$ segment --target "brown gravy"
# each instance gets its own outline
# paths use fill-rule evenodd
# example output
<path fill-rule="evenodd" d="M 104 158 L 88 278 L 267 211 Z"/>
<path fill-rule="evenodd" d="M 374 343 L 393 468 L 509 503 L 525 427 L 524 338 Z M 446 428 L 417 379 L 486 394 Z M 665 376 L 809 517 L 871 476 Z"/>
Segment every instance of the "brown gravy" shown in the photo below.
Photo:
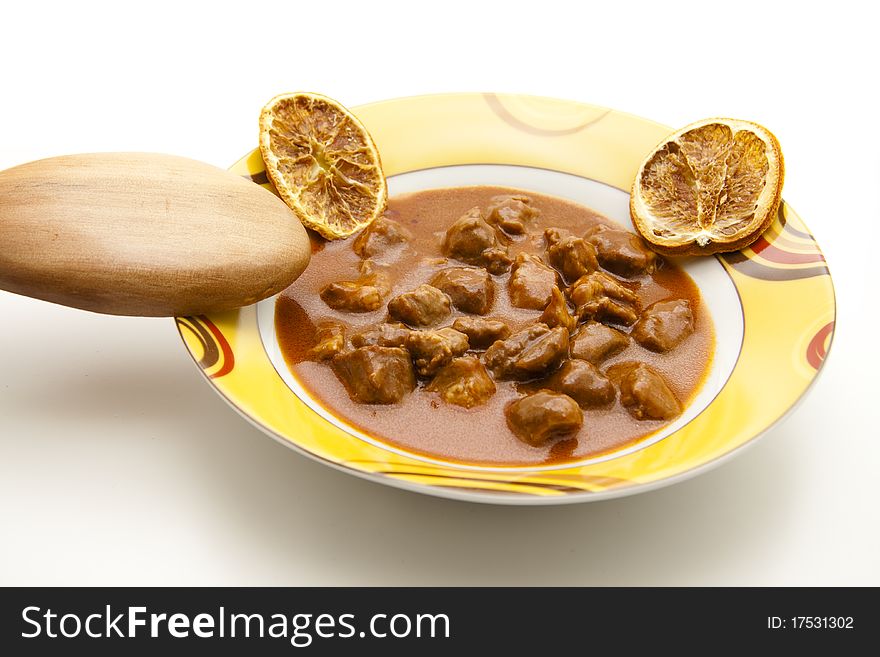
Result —
<path fill-rule="evenodd" d="M 424 390 L 425 381 L 396 405 L 371 405 L 354 402 L 329 365 L 307 359 L 315 341 L 315 326 L 320 320 L 336 319 L 350 326 L 352 331 L 384 321 L 387 309 L 364 313 L 339 312 L 327 307 L 318 294 L 330 282 L 357 278 L 361 259 L 352 251 L 352 239 L 327 242 L 316 236 L 311 264 L 297 281 L 279 296 L 276 307 L 276 330 L 282 353 L 293 375 L 313 397 L 338 418 L 377 439 L 412 452 L 446 460 L 489 465 L 534 465 L 582 459 L 615 450 L 658 431 L 669 422 L 634 419 L 618 401 L 605 408 L 584 410 L 584 423 L 578 434 L 535 448 L 518 439 L 507 426 L 504 407 L 521 396 L 525 385 L 511 381 L 496 381 L 497 391 L 486 404 L 469 409 L 441 402 L 436 394 Z M 404 225 L 414 234 L 407 251 L 391 268 L 392 297 L 429 281 L 444 266 L 440 258 L 440 244 L 449 225 L 473 206 L 486 207 L 494 195 L 516 193 L 527 194 L 540 212 L 541 233 L 510 245 L 512 257 L 523 251 L 541 256 L 544 252 L 543 228 L 554 226 L 580 234 L 598 222 L 620 227 L 599 213 L 573 202 L 528 191 L 484 186 L 428 190 L 390 198 L 387 215 Z M 668 353 L 652 353 L 635 342 L 600 365 L 603 371 L 615 363 L 633 360 L 643 361 L 660 373 L 685 408 L 708 373 L 714 347 L 713 323 L 690 276 L 667 260 L 653 274 L 640 277 L 639 297 L 644 305 L 671 297 L 688 299 L 694 312 L 695 330 L 682 344 Z M 507 274 L 495 277 L 495 301 L 488 316 L 502 318 L 515 332 L 536 322 L 542 311 L 512 307 L 507 292 Z M 464 314 L 454 309 L 445 326 Z"/>

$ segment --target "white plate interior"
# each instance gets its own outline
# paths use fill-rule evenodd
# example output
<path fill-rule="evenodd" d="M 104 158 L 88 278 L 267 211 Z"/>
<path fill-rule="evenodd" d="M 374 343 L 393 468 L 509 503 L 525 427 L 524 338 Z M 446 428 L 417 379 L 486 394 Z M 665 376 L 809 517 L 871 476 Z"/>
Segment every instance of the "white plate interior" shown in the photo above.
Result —
<path fill-rule="evenodd" d="M 679 418 L 659 431 L 635 443 L 610 453 L 569 463 L 546 466 L 505 467 L 458 464 L 415 454 L 375 439 L 331 414 L 307 392 L 286 366 L 276 337 L 274 324 L 275 296 L 257 304 L 257 321 L 262 341 L 272 363 L 283 380 L 299 398 L 323 418 L 360 439 L 388 450 L 430 463 L 449 465 L 465 469 L 483 471 L 552 470 L 605 461 L 628 454 L 658 442 L 691 421 L 708 406 L 721 390 L 734 368 L 742 345 L 744 326 L 741 302 L 732 281 L 717 258 L 682 258 L 678 262 L 694 280 L 713 319 L 716 333 L 716 351 L 710 371 L 698 393 Z M 394 176 L 388 179 L 390 195 L 444 187 L 480 185 L 508 186 L 565 198 L 592 208 L 632 230 L 629 212 L 629 194 L 618 189 L 592 180 L 550 170 L 506 165 L 462 165 L 429 169 Z"/>

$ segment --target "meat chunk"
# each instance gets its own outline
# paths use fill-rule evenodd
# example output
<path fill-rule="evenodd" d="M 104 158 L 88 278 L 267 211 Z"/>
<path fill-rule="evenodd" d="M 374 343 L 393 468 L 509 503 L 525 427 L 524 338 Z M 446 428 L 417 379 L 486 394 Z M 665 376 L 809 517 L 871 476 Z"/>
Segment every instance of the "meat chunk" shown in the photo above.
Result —
<path fill-rule="evenodd" d="M 643 347 L 656 352 L 666 352 L 674 348 L 694 331 L 694 317 L 688 300 L 681 299 L 658 301 L 645 309 L 634 326 L 631 334 Z"/>
<path fill-rule="evenodd" d="M 369 258 L 378 257 L 386 260 L 389 254 L 393 254 L 398 251 L 400 247 L 412 238 L 410 231 L 396 221 L 383 215 L 377 218 L 357 236 L 353 243 L 353 251 L 362 258 Z"/>
<path fill-rule="evenodd" d="M 504 322 L 497 320 L 472 317 L 456 318 L 451 327 L 467 335 L 471 349 L 485 349 L 496 341 L 506 339 L 510 334 L 510 329 Z"/>
<path fill-rule="evenodd" d="M 345 386 L 351 398 L 356 402 L 372 404 L 391 404 L 399 401 L 415 388 L 415 378 L 409 354 L 405 349 L 392 347 L 366 346 L 335 356 L 332 361 L 333 368 L 337 376 Z"/>
<path fill-rule="evenodd" d="M 358 270 L 362 278 L 379 275 L 383 277 L 387 282 L 387 277 L 380 265 L 377 265 L 372 259 L 362 259 L 358 266 Z"/>
<path fill-rule="evenodd" d="M 357 348 L 361 347 L 374 345 L 386 347 L 405 347 L 407 338 L 412 331 L 404 325 L 400 323 L 383 323 L 378 325 L 368 327 L 352 335 L 350 340 L 353 347 Z"/>
<path fill-rule="evenodd" d="M 414 290 L 397 296 L 390 300 L 388 304 L 389 315 L 394 318 L 410 326 L 419 327 L 435 325 L 447 317 L 451 311 L 451 305 L 449 297 L 444 293 L 433 286 L 422 284 Z"/>
<path fill-rule="evenodd" d="M 569 284 L 581 277 L 598 269 L 596 250 L 593 245 L 581 238 L 573 236 L 568 230 L 553 228 L 548 228 L 544 234 L 547 245 L 547 255 L 549 263 L 559 272 L 565 282 Z"/>
<path fill-rule="evenodd" d="M 521 253 L 517 257 L 512 269 L 509 281 L 509 290 L 512 306 L 541 310 L 545 308 L 551 299 L 552 290 L 556 287 L 556 271 L 544 264 L 540 258 L 531 254 Z"/>
<path fill-rule="evenodd" d="M 491 308 L 494 298 L 494 284 L 491 277 L 486 270 L 477 268 L 456 267 L 443 270 L 437 273 L 431 281 L 431 285 L 448 295 L 456 308 L 464 312 L 482 315 L 487 313 Z"/>
<path fill-rule="evenodd" d="M 384 304 L 384 299 L 390 291 L 386 276 L 381 273 L 371 273 L 353 281 L 343 281 L 330 283 L 321 290 L 320 297 L 327 305 L 335 310 L 355 313 L 370 312 L 379 309 Z"/>
<path fill-rule="evenodd" d="M 477 262 L 485 250 L 497 246 L 498 242 L 496 233 L 490 225 L 483 220 L 481 210 L 475 206 L 459 218 L 447 230 L 442 247 L 443 253 L 448 256 L 466 262 Z"/>
<path fill-rule="evenodd" d="M 552 328 L 558 326 L 564 327 L 569 332 L 573 331 L 577 323 L 576 318 L 570 314 L 567 301 L 562 293 L 555 285 L 551 292 L 551 299 L 539 319 L 539 321 Z"/>
<path fill-rule="evenodd" d="M 589 321 L 576 332 L 571 341 L 571 357 L 597 364 L 625 349 L 629 343 L 629 337 L 623 332 L 595 321 Z"/>
<path fill-rule="evenodd" d="M 333 320 L 319 321 L 315 329 L 315 345 L 309 352 L 311 357 L 319 361 L 329 360 L 344 349 L 345 341 L 345 325 L 340 322 Z"/>
<path fill-rule="evenodd" d="M 577 403 L 566 395 L 546 390 L 542 390 L 526 396 L 510 404 L 505 411 L 508 427 L 523 441 L 533 446 L 541 446 L 551 438 L 573 433 L 581 428 L 583 421 L 583 414 Z"/>
<path fill-rule="evenodd" d="M 578 279 L 571 287 L 571 295 L 577 294 L 577 288 L 583 286 L 589 286 L 580 292 L 586 294 L 591 290 L 595 293 L 591 296 L 605 296 L 625 302 L 634 305 L 638 303 L 638 298 L 635 292 L 611 276 L 602 272 L 594 272 Z"/>
<path fill-rule="evenodd" d="M 439 393 L 442 399 L 448 403 L 468 408 L 483 404 L 496 392 L 496 387 L 482 363 L 477 358 L 470 356 L 465 356 L 454 359 L 442 368 L 428 386 L 426 390 Z"/>
<path fill-rule="evenodd" d="M 509 379 L 526 380 L 544 375 L 555 370 L 568 355 L 569 345 L 569 333 L 564 327 L 551 328 L 539 323 L 521 331 L 504 340 L 497 341 L 485 352 L 484 359 L 487 367 L 500 379 Z"/>
<path fill-rule="evenodd" d="M 502 246 L 497 246 L 485 250 L 482 254 L 480 259 L 476 264 L 483 266 L 492 274 L 499 275 L 508 271 L 512 262 L 511 258 L 506 247 Z"/>
<path fill-rule="evenodd" d="M 474 207 L 461 217 L 447 230 L 442 247 L 443 254 L 466 263 L 483 267 L 493 274 L 500 274 L 505 272 L 509 269 L 511 261 L 506 248 L 500 244 L 494 229 L 483 219 L 479 207 Z"/>
<path fill-rule="evenodd" d="M 598 261 L 605 269 L 624 277 L 631 277 L 653 272 L 657 264 L 657 255 L 646 246 L 643 240 L 636 235 L 626 230 L 613 228 L 603 224 L 597 224 L 586 232 L 584 239 L 592 244 L 596 248 Z"/>
<path fill-rule="evenodd" d="M 604 297 L 583 306 L 579 306 L 578 311 L 579 318 L 594 318 L 602 322 L 607 322 L 612 324 L 627 325 L 631 325 L 638 317 L 636 310 L 618 301 Z"/>
<path fill-rule="evenodd" d="M 634 292 L 609 275 L 602 272 L 594 272 L 578 279 L 569 289 L 569 297 L 576 308 L 576 313 L 580 321 L 594 319 L 599 321 L 627 325 L 632 325 L 638 318 L 638 297 Z"/>
<path fill-rule="evenodd" d="M 422 376 L 430 376 L 434 374 L 441 368 L 451 362 L 454 357 L 464 354 L 469 348 L 467 335 L 448 327 L 437 330 L 414 331 L 409 335 L 406 345 L 412 355 L 417 373 Z"/>
<path fill-rule="evenodd" d="M 608 377 L 617 384 L 620 391 L 620 400 L 634 418 L 641 420 L 669 420 L 681 414 L 681 405 L 660 374 L 646 364 L 639 362 L 627 362 L 614 365 L 607 372 Z"/>
<path fill-rule="evenodd" d="M 582 360 L 570 360 L 563 364 L 561 368 L 548 379 L 547 384 L 548 388 L 567 395 L 576 401 L 581 407 L 586 408 L 606 405 L 614 400 L 616 396 L 616 391 L 611 381 L 589 362 Z"/>
<path fill-rule="evenodd" d="M 487 222 L 498 227 L 508 235 L 522 235 L 526 233 L 526 226 L 528 221 L 538 216 L 538 211 L 531 204 L 531 198 L 521 195 L 500 195 L 492 198 L 487 213 Z"/>

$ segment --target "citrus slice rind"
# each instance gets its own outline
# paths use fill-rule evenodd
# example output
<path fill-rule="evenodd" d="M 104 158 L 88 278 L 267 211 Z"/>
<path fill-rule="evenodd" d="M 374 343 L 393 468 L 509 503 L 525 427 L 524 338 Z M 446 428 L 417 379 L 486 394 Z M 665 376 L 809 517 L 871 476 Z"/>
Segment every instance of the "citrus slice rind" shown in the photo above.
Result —
<path fill-rule="evenodd" d="M 702 255 L 742 249 L 756 240 L 772 222 L 778 208 L 784 175 L 784 164 L 778 140 L 759 124 L 733 119 L 707 119 L 690 125 L 669 136 L 652 151 L 640 166 L 633 185 L 630 208 L 635 228 L 658 252 L 670 255 Z"/>
<path fill-rule="evenodd" d="M 281 197 L 306 227 L 316 231 L 328 240 L 347 237 L 367 226 L 384 211 L 387 198 L 387 186 L 377 149 L 365 127 L 352 113 L 334 100 L 317 94 L 301 92 L 276 96 L 263 109 L 260 116 L 260 150 L 269 177 Z"/>

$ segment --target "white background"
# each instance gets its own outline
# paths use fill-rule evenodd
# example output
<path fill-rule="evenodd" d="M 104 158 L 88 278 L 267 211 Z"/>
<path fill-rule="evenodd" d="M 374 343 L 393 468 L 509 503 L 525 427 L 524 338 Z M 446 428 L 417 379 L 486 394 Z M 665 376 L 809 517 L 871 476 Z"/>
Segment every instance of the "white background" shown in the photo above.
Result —
<path fill-rule="evenodd" d="M 258 110 L 273 94 L 300 89 L 324 92 L 351 106 L 396 96 L 452 91 L 503 91 L 555 96 L 605 105 L 677 126 L 706 116 L 727 115 L 759 121 L 775 132 L 783 145 L 787 168 L 784 196 L 815 233 L 833 272 L 839 306 L 837 334 L 825 372 L 796 414 L 735 460 L 703 476 L 657 492 L 601 503 L 555 508 L 498 508 L 434 499 L 365 482 L 316 464 L 268 439 L 234 414 L 203 380 L 181 345 L 172 321 L 92 315 L 0 292 L 0 584 L 602 584 L 606 585 L 765 584 L 880 584 L 880 455 L 877 312 L 878 165 L 877 22 L 864 3 L 729 3 L 608 3 L 541 2 L 419 2 L 203 3 L 12 3 L 0 20 L 0 169 L 43 157 L 73 152 L 132 150 L 168 152 L 226 167 L 256 145 Z"/>

